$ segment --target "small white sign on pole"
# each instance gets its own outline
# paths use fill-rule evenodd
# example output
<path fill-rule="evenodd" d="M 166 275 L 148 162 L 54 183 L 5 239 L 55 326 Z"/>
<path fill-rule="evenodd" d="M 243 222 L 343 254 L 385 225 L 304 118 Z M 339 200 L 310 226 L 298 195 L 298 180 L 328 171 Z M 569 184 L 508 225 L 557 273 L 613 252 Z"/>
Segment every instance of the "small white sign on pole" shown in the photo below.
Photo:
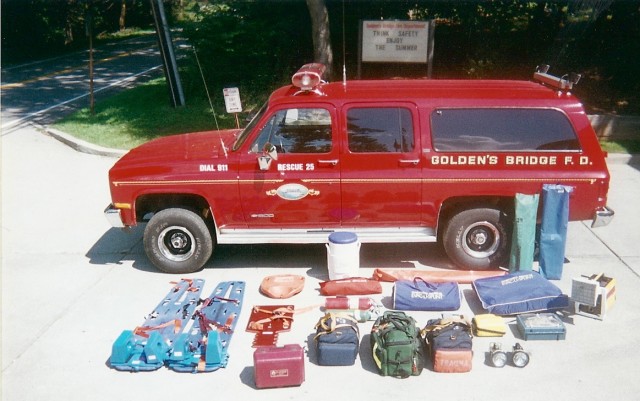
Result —
<path fill-rule="evenodd" d="M 242 108 L 239 90 L 237 87 L 233 87 L 229 88 L 224 88 L 223 91 L 225 105 L 227 113 L 237 113 L 242 112 Z"/>
<path fill-rule="evenodd" d="M 362 62 L 390 62 L 413 63 L 427 63 L 428 59 L 429 29 L 429 21 L 394 21 L 374 20 L 372 21 L 362 21 Z"/>

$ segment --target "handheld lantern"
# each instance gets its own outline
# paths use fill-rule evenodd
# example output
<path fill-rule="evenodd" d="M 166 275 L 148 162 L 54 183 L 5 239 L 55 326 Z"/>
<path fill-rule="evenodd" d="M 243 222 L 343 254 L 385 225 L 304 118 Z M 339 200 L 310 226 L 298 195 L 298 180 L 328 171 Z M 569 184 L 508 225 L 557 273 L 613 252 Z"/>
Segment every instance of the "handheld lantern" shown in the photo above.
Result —
<path fill-rule="evenodd" d="M 501 344 L 493 342 L 490 344 L 489 353 L 491 362 L 495 368 L 496 367 L 501 368 L 505 366 L 507 361 L 507 355 L 501 348 Z"/>
<path fill-rule="evenodd" d="M 512 359 L 513 364 L 517 367 L 523 368 L 529 363 L 530 359 L 530 354 L 524 350 L 520 343 L 516 343 L 513 348 Z"/>

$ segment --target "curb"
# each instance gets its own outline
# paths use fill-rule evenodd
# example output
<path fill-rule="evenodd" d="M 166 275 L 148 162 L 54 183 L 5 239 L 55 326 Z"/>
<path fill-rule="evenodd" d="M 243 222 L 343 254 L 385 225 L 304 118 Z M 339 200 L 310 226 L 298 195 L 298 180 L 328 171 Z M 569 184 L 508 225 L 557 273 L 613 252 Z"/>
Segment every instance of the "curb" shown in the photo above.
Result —
<path fill-rule="evenodd" d="M 38 127 L 45 133 L 69 146 L 75 150 L 84 153 L 103 156 L 119 158 L 128 152 L 128 150 L 116 149 L 99 146 L 74 137 L 66 133 L 50 127 Z"/>

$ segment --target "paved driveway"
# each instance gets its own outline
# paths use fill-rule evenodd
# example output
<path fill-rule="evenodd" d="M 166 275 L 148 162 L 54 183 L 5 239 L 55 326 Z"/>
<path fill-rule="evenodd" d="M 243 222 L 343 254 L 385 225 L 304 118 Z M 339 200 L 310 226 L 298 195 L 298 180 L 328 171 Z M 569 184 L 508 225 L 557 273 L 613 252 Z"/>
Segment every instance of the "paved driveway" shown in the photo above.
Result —
<path fill-rule="evenodd" d="M 88 51 L 81 51 L 61 56 L 21 65 L 2 68 L 1 75 L 2 104 L 0 110 L 2 120 L 1 127 L 4 132 L 26 122 L 34 121 L 44 125 L 57 120 L 62 115 L 84 107 L 89 107 Z M 149 35 L 111 43 L 96 48 L 94 52 L 94 93 L 97 103 L 109 89 L 128 87 L 137 81 L 161 74 L 162 60 L 158 49 L 155 35 Z"/>
<path fill-rule="evenodd" d="M 287 301 L 300 308 L 323 302 L 317 294 L 318 282 L 327 279 L 325 246 L 224 246 L 200 273 L 185 276 L 205 278 L 205 296 L 222 280 L 246 280 L 245 306 L 230 346 L 229 367 L 209 374 L 178 374 L 164 368 L 155 372 L 131 374 L 109 369 L 108 362 L 112 344 L 122 330 L 135 328 L 156 305 L 178 277 L 156 272 L 143 255 L 140 230 L 127 234 L 110 228 L 101 212 L 109 201 L 107 172 L 115 159 L 79 153 L 27 126 L 2 135 L 2 398 L 7 401 L 170 400 L 190 398 L 222 400 L 251 399 L 280 400 L 373 399 L 532 400 L 551 399 L 574 400 L 637 400 L 640 389 L 638 377 L 640 313 L 640 214 L 637 207 L 640 196 L 640 172 L 635 165 L 613 164 L 610 204 L 618 214 L 610 226 L 593 230 L 581 222 L 570 224 L 564 277 L 556 284 L 568 293 L 572 276 L 602 272 L 617 279 L 618 301 L 604 321 L 568 315 L 566 341 L 525 341 L 519 339 L 511 318 L 507 319 L 511 329 L 501 341 L 506 348 L 519 341 L 534 354 L 528 368 L 491 368 L 484 361 L 491 337 L 474 338 L 474 369 L 468 374 L 438 374 L 426 369 L 421 376 L 404 379 L 382 378 L 375 372 L 368 346 L 370 323 L 361 325 L 361 351 L 354 367 L 323 367 L 316 365 L 312 337 L 314 324 L 322 314 L 319 309 L 297 315 L 290 332 L 281 334 L 279 344 L 295 343 L 307 345 L 306 380 L 301 387 L 258 391 L 253 386 L 251 334 L 245 332 L 250 306 L 279 303 L 260 295 L 257 288 L 264 275 L 287 272 L 305 275 L 308 281 L 302 293 Z M 363 245 L 361 253 L 362 275 L 369 276 L 374 267 L 448 267 L 436 245 Z M 463 286 L 465 298 L 461 312 L 467 315 L 483 312 L 470 286 Z M 376 298 L 390 307 L 391 285 L 383 284 L 384 294 Z M 421 326 L 438 313 L 411 313 Z"/>

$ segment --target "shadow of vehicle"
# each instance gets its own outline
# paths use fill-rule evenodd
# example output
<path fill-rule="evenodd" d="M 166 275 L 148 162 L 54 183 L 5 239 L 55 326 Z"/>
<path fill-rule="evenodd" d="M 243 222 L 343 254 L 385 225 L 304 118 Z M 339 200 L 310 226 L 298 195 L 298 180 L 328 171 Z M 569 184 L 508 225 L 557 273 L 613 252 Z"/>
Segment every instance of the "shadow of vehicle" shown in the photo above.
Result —
<path fill-rule="evenodd" d="M 205 265 L 205 269 L 226 268 L 307 268 L 309 274 L 318 278 L 327 279 L 327 252 L 325 244 L 233 244 L 216 245 L 213 256 Z M 360 254 L 360 268 L 420 268 L 433 267 L 450 269 L 455 268 L 438 245 L 431 243 L 383 243 L 369 243 L 361 245 Z M 125 231 L 114 228 L 107 230 L 88 251 L 85 255 L 93 265 L 121 265 L 131 261 L 134 268 L 145 271 L 159 272 L 146 257 L 143 245 L 144 224 Z"/>

